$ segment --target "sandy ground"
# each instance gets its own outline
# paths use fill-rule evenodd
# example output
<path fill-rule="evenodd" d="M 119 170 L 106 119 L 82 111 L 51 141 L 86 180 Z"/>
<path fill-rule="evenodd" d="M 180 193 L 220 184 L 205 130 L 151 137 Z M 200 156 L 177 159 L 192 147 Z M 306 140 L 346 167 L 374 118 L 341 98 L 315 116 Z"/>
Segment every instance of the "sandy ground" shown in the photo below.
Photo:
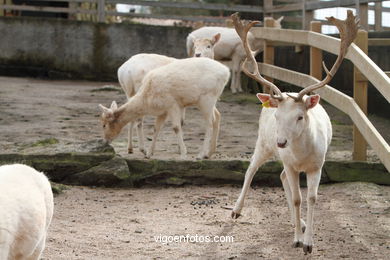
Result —
<path fill-rule="evenodd" d="M 0 131 L 1 135 L 0 148 L 0 153 L 22 152 L 26 153 L 46 150 L 62 152 L 75 144 L 101 138 L 102 132 L 99 120 L 100 112 L 98 108 L 99 103 L 109 106 L 112 100 L 116 100 L 120 105 L 125 102 L 125 96 L 119 87 L 112 84 L 98 82 L 48 81 L 32 79 L 0 77 Z M 220 134 L 217 151 L 213 159 L 249 159 L 254 150 L 257 134 L 260 107 L 254 95 L 233 95 L 226 91 L 217 105 L 222 117 Z M 333 138 L 328 159 L 345 160 L 350 160 L 352 156 L 352 129 L 351 120 L 344 114 L 325 104 L 333 124 Z M 188 150 L 188 159 L 194 159 L 200 150 L 204 136 L 203 119 L 196 108 L 187 108 L 184 129 L 184 140 Z M 179 159 L 177 141 L 173 131 L 167 122 L 159 136 L 154 157 L 158 159 Z M 127 155 L 127 127 L 112 144 L 118 154 L 132 158 L 143 158 L 144 156 L 137 148 L 137 136 L 134 137 L 135 149 L 134 154 Z M 390 119 L 369 117 L 387 141 L 390 142 Z M 154 122 L 154 118 L 146 117 L 144 128 L 147 139 L 146 148 L 150 146 Z M 60 142 L 56 145 L 47 147 L 36 144 L 47 138 L 55 138 Z M 369 150 L 369 158 L 373 161 L 378 160 L 374 152 Z"/>
<path fill-rule="evenodd" d="M 304 259 L 303 250 L 291 248 L 293 232 L 282 188 L 258 188 L 249 194 L 242 217 L 237 220 L 230 219 L 230 211 L 221 207 L 233 205 L 238 196 L 241 187 L 231 186 L 199 187 L 190 186 L 178 188 L 148 188 L 121 190 L 74 187 L 55 198 L 55 214 L 48 236 L 44 259 L 192 259 Z M 98 103 L 109 105 L 113 99 L 122 104 L 125 100 L 124 94 L 116 87 L 104 87 L 108 83 L 53 81 L 0 77 L 0 153 L 56 151 L 60 152 L 101 136 Z M 315 214 L 315 247 L 311 259 L 386 259 L 390 253 L 390 187 L 355 183 L 324 186 L 320 187 L 318 205 Z M 222 115 L 221 130 L 218 149 L 215 159 L 250 159 L 257 136 L 258 119 L 260 110 L 253 96 L 224 94 L 218 108 Z M 351 159 L 351 120 L 331 107 L 325 106 L 333 122 L 334 136 L 328 159 Z M 184 129 L 184 136 L 190 158 L 194 158 L 198 152 L 204 135 L 201 116 L 196 109 L 188 109 Z M 233 236 L 234 243 L 175 243 L 163 244 L 155 241 L 155 236 L 188 235 L 193 236 Z M 158 141 L 154 158 L 165 159 L 178 159 L 176 139 L 168 124 L 163 130 Z M 144 158 L 137 149 L 131 156 L 126 154 L 127 137 L 124 131 L 112 144 L 118 153 L 133 158 Z M 389 140 L 389 121 L 373 117 L 373 121 L 385 138 Z M 153 118 L 146 118 L 145 133 L 150 137 L 153 129 Z M 59 144 L 40 145 L 41 140 L 54 137 Z M 377 160 L 374 153 L 370 151 L 370 160 Z M 145 144 L 150 145 L 150 139 Z"/>
<path fill-rule="evenodd" d="M 361 183 L 349 183 L 347 184 L 322 185 L 319 190 L 318 203 L 315 210 L 314 247 L 312 256 L 304 256 L 302 249 L 292 248 L 293 231 L 286 202 L 282 188 L 259 187 L 250 192 L 243 211 L 243 216 L 236 220 L 230 219 L 230 211 L 221 207 L 233 205 L 241 188 L 232 186 L 164 188 L 149 188 L 122 190 L 114 189 L 94 189 L 82 187 L 74 187 L 55 198 L 55 215 L 48 236 L 44 259 L 68 260 L 75 259 L 388 259 L 390 252 L 390 187 Z M 163 236 L 188 235 L 193 236 L 233 236 L 233 243 L 161 243 L 155 241 L 155 237 Z M 303 188 L 303 197 L 307 193 Z"/>

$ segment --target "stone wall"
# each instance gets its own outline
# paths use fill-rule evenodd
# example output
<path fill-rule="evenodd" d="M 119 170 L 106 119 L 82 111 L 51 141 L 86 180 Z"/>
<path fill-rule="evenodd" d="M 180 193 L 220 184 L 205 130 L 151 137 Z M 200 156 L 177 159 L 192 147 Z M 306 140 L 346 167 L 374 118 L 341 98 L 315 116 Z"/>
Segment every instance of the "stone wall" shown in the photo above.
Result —
<path fill-rule="evenodd" d="M 0 34 L 2 38 L 0 42 L 0 75 L 82 79 L 99 80 L 116 80 L 116 69 L 132 55 L 143 52 L 157 53 L 179 58 L 186 57 L 185 46 L 185 39 L 190 30 L 186 28 L 176 27 L 152 26 L 126 23 L 120 24 L 107 24 L 64 20 L 58 19 L 14 18 L 0 17 Z"/>

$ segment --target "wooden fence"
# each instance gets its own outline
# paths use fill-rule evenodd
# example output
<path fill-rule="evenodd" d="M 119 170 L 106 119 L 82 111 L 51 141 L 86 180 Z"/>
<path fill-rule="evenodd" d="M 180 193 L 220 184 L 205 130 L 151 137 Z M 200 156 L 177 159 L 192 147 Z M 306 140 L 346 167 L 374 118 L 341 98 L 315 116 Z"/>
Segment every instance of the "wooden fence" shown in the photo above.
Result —
<path fill-rule="evenodd" d="M 252 33 L 259 39 L 265 40 L 265 44 L 264 49 L 268 50 L 263 54 L 265 63 L 259 63 L 259 68 L 261 73 L 268 77 L 286 82 L 303 88 L 314 83 L 319 82 L 322 76 L 322 51 L 326 51 L 337 55 L 339 50 L 340 40 L 332 37 L 321 34 L 319 30 L 318 22 L 312 22 L 311 27 L 313 31 L 278 29 L 266 27 L 257 27 L 252 29 Z M 321 94 L 322 98 L 340 110 L 349 115 L 354 124 L 354 132 L 353 136 L 354 140 L 353 155 L 353 160 L 366 160 L 366 151 L 367 147 L 366 142 L 371 146 L 387 169 L 390 173 L 390 147 L 366 116 L 367 112 L 367 82 L 369 81 L 383 96 L 390 103 L 390 79 L 367 55 L 368 40 L 366 31 L 359 30 L 357 39 L 349 48 L 346 58 L 350 60 L 355 66 L 354 77 L 354 97 L 352 98 L 333 88 L 328 85 L 314 92 Z M 311 46 L 310 59 L 310 75 L 300 73 L 275 66 L 272 63 L 274 52 L 273 46 L 279 42 L 291 45 L 307 45 Z"/>
<path fill-rule="evenodd" d="M 194 2 L 161 1 L 145 0 L 34 0 L 24 1 L 24 5 L 18 5 L 12 4 L 12 0 L 0 0 L 0 14 L 7 15 L 24 11 L 36 12 L 59 13 L 68 14 L 69 18 L 73 19 L 88 16 L 93 16 L 92 20 L 100 22 L 112 21 L 106 18 L 111 16 L 120 17 L 139 17 L 165 19 L 174 19 L 186 21 L 223 22 L 229 17 L 219 15 L 215 16 L 191 16 L 160 14 L 152 14 L 128 12 L 129 13 L 118 12 L 115 8 L 115 4 L 124 4 L 145 6 L 162 8 L 179 9 L 206 10 L 219 11 L 219 13 L 240 12 L 258 14 L 258 19 L 262 19 L 263 16 L 278 16 L 285 15 L 285 22 L 295 23 L 294 28 L 309 29 L 310 22 L 314 20 L 314 11 L 318 9 L 337 7 L 349 7 L 356 8 L 358 14 L 361 20 L 361 27 L 367 30 L 372 28 L 378 31 L 385 29 L 381 26 L 382 12 L 390 12 L 390 8 L 381 7 L 384 0 L 336 0 L 330 1 L 308 0 L 277 0 L 279 1 L 267 0 L 263 0 L 263 6 L 257 5 L 241 5 Z M 56 2 L 67 3 L 66 7 L 36 6 L 37 1 L 52 3 Z M 375 10 L 375 26 L 368 26 L 368 10 Z M 375 3 L 375 6 L 369 6 L 368 3 Z"/>

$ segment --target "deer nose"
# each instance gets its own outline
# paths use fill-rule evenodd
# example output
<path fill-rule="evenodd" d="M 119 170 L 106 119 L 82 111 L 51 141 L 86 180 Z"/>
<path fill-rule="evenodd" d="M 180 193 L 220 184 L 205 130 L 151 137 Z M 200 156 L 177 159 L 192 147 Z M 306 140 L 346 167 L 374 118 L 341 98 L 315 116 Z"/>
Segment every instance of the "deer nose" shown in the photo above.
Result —
<path fill-rule="evenodd" d="M 195 54 L 196 57 L 200 57 L 202 55 L 200 54 Z"/>
<path fill-rule="evenodd" d="M 277 146 L 280 148 L 285 148 L 287 143 L 287 140 L 283 141 L 285 142 L 277 142 Z"/>

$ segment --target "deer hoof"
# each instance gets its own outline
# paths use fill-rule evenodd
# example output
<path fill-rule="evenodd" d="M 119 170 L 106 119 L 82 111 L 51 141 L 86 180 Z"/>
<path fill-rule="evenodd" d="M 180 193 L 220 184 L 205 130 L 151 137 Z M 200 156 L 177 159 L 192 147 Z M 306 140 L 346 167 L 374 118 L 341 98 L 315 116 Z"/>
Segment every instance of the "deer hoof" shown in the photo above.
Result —
<path fill-rule="evenodd" d="M 233 219 L 236 219 L 242 215 L 239 213 L 235 213 L 237 212 L 232 211 L 231 216 Z"/>
<path fill-rule="evenodd" d="M 144 154 L 145 155 L 147 155 L 147 153 L 145 149 L 144 148 L 140 148 L 140 152 Z"/>
<path fill-rule="evenodd" d="M 133 152 L 133 148 L 128 148 L 128 154 L 132 154 Z"/>
<path fill-rule="evenodd" d="M 312 245 L 303 245 L 303 250 L 306 256 L 307 253 L 312 253 Z"/>
<path fill-rule="evenodd" d="M 295 248 L 303 247 L 303 242 L 299 241 L 294 241 L 292 247 Z"/>

